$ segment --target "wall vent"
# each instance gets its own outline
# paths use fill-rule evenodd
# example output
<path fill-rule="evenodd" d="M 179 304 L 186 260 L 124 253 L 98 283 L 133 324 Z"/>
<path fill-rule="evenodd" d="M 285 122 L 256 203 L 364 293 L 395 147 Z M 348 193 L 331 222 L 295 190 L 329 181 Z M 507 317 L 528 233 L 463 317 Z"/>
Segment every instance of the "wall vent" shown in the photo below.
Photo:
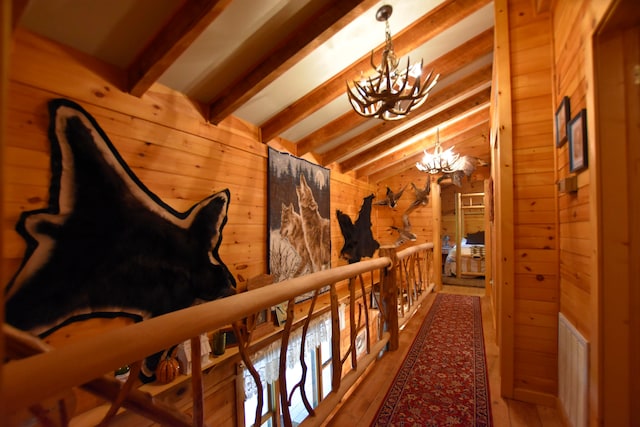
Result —
<path fill-rule="evenodd" d="M 575 327 L 559 312 L 558 345 L 558 396 L 566 419 L 572 427 L 586 427 L 588 423 L 588 378 L 589 356 L 589 343 Z"/>

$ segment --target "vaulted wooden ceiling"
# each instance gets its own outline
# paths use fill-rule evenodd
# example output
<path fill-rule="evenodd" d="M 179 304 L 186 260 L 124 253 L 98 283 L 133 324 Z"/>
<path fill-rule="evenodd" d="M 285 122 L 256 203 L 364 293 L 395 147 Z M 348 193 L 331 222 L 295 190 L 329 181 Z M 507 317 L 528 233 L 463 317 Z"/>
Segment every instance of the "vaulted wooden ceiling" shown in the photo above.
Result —
<path fill-rule="evenodd" d="M 206 120 L 216 124 L 232 115 L 259 126 L 264 144 L 275 140 L 297 156 L 310 155 L 321 165 L 329 165 L 375 183 L 411 168 L 434 143 L 437 129 L 442 147 L 456 146 L 454 151 L 489 162 L 489 108 L 493 50 L 493 2 L 486 0 L 295 0 L 167 0 L 91 0 L 14 0 L 15 26 L 20 26 L 121 68 L 129 85 L 123 89 L 139 97 L 158 82 L 181 92 L 205 106 Z M 425 73 L 433 70 L 441 77 L 426 103 L 402 120 L 389 122 L 361 117 L 352 110 L 346 95 L 346 82 L 371 72 L 370 54 L 379 59 L 384 42 L 384 24 L 375 20 L 376 10 L 386 2 L 395 8 L 389 21 L 395 53 L 405 61 L 408 54 L 412 62 L 423 60 Z"/>

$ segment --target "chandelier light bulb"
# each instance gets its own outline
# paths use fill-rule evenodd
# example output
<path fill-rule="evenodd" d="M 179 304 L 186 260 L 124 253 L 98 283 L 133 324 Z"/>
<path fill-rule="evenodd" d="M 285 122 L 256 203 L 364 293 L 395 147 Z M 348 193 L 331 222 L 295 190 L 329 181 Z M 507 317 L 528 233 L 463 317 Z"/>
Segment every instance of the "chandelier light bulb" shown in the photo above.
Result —
<path fill-rule="evenodd" d="M 456 164 L 460 155 L 453 152 L 453 147 L 449 147 L 447 150 L 443 151 L 439 139 L 439 131 L 437 128 L 436 133 L 436 140 L 433 154 L 429 153 L 425 148 L 422 161 L 416 163 L 416 167 L 421 171 L 432 174 L 447 173 L 451 173 L 458 169 Z"/>

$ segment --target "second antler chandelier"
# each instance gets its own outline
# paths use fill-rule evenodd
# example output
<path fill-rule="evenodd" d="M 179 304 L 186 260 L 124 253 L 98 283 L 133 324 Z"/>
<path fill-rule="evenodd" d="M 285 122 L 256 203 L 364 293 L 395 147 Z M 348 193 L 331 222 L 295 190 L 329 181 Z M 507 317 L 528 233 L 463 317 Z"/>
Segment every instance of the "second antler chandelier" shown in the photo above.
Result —
<path fill-rule="evenodd" d="M 433 70 L 422 80 L 423 61 L 411 65 L 408 57 L 406 68 L 402 70 L 398 69 L 399 61 L 396 56 L 393 47 L 388 20 L 392 13 L 392 5 L 382 5 L 376 13 L 376 20 L 385 22 L 385 44 L 380 65 L 376 66 L 371 52 L 371 64 L 377 74 L 357 81 L 353 81 L 351 86 L 347 81 L 347 92 L 349 100 L 353 108 L 359 115 L 370 118 L 379 118 L 385 120 L 398 120 L 407 116 L 411 110 L 420 106 L 426 101 L 428 94 L 437 82 L 439 75 L 432 78 Z"/>

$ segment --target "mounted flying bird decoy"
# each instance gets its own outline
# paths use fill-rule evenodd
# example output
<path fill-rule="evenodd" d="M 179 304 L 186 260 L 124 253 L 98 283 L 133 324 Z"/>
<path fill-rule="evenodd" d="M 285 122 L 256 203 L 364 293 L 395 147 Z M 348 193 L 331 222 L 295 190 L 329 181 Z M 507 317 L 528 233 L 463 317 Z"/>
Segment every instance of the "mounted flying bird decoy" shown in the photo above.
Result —
<path fill-rule="evenodd" d="M 385 199 L 375 202 L 376 205 L 386 205 L 392 208 L 396 207 L 398 201 L 406 188 L 406 184 L 401 190 L 395 193 L 387 186 L 386 197 Z"/>
<path fill-rule="evenodd" d="M 417 208 L 421 206 L 426 206 L 428 203 L 428 199 L 430 192 L 430 179 L 427 177 L 424 189 L 419 188 L 412 182 L 411 184 L 414 190 L 415 195 L 415 199 L 407 209 L 405 212 L 406 216 L 411 212 Z"/>
<path fill-rule="evenodd" d="M 400 228 L 395 226 L 390 227 L 395 230 L 399 233 L 399 236 L 395 243 L 396 247 L 401 245 L 409 241 L 416 241 L 417 237 L 411 230 L 411 226 L 407 212 L 402 216 L 403 226 L 404 227 Z"/>

